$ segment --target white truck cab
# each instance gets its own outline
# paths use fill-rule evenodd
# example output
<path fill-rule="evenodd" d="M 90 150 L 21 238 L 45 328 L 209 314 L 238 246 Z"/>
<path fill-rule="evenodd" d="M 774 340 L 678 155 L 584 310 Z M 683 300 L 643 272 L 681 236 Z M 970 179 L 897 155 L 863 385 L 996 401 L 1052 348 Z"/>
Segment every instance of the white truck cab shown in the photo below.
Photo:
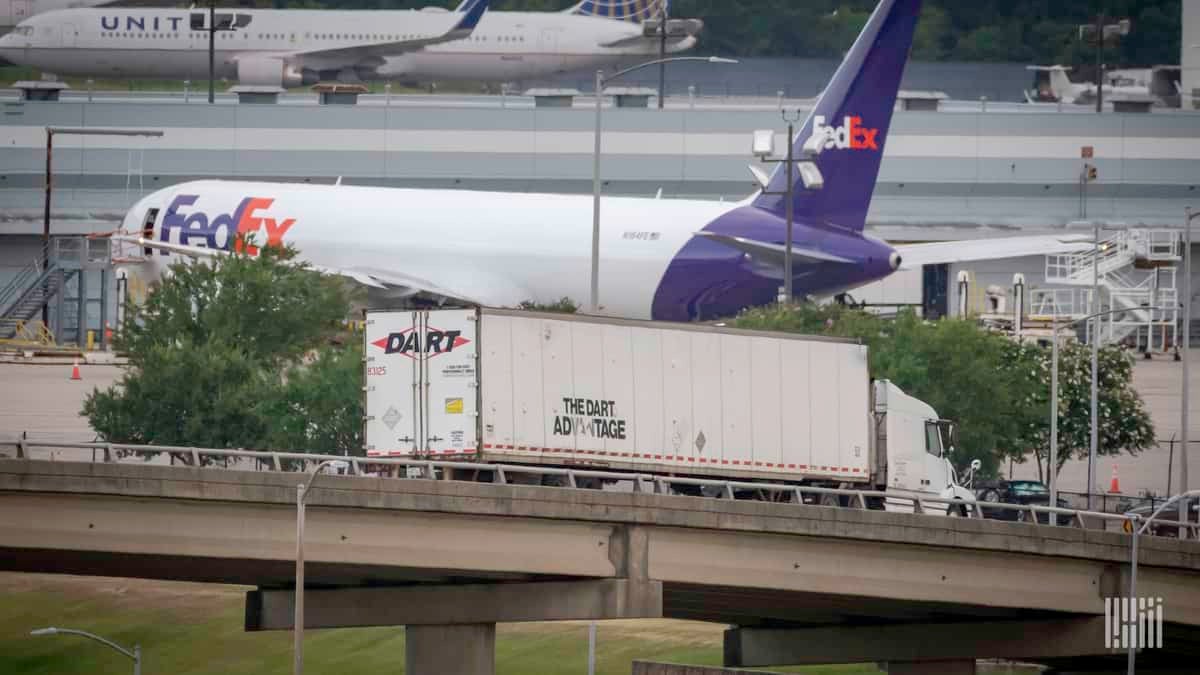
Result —
<path fill-rule="evenodd" d="M 971 491 L 959 484 L 949 456 L 953 451 L 953 424 L 940 418 L 931 406 L 905 393 L 897 386 L 886 380 L 874 381 L 874 408 L 876 424 L 876 450 L 886 462 L 886 471 L 880 473 L 886 480 L 886 492 L 906 497 L 927 496 L 973 503 L 975 498 Z M 886 510 L 912 513 L 913 507 L 909 499 L 887 499 Z M 942 504 L 931 504 L 926 510 L 931 513 L 950 513 L 954 515 L 966 515 L 952 505 L 942 508 Z"/>

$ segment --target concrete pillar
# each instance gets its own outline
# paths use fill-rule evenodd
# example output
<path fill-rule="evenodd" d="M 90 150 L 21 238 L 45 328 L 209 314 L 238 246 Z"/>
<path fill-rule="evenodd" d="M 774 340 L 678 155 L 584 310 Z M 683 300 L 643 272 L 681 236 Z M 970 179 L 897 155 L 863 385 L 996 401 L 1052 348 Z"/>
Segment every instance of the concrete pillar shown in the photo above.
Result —
<path fill-rule="evenodd" d="M 406 627 L 406 646 L 405 675 L 495 675 L 495 624 L 482 624 L 411 626 Z"/>
<path fill-rule="evenodd" d="M 888 662 L 887 667 L 887 675 L 976 675 L 976 660 L 970 660 L 943 661 L 901 662 Z"/>

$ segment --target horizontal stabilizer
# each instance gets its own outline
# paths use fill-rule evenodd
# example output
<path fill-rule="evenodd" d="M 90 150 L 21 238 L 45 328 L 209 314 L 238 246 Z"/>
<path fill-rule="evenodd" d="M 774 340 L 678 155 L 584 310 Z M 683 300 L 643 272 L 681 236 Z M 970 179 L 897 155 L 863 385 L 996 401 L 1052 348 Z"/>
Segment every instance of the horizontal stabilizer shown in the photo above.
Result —
<path fill-rule="evenodd" d="M 718 242 L 748 254 L 757 260 L 776 265 L 783 266 L 784 262 L 786 247 L 782 245 L 757 241 L 741 237 L 719 234 L 705 231 L 696 233 L 697 236 Z M 853 260 L 823 252 L 815 249 L 802 248 L 792 245 L 792 256 L 794 262 L 852 264 Z"/>
<path fill-rule="evenodd" d="M 901 269 L 914 269 L 931 264 L 946 264 L 1039 255 L 1079 252 L 1089 250 L 1093 245 L 1090 235 L 1052 235 L 981 239 L 904 245 L 894 246 L 902 259 Z"/>

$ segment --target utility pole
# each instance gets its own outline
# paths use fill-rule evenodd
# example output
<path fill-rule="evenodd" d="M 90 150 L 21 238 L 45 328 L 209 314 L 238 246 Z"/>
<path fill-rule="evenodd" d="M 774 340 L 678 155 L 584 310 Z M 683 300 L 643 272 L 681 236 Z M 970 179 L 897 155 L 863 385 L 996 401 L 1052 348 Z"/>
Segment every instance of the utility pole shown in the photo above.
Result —
<path fill-rule="evenodd" d="M 667 10 L 670 3 L 664 1 L 661 5 L 660 13 L 659 36 L 659 74 L 658 107 L 660 110 L 664 108 L 665 92 L 666 49 L 668 21 Z"/>
<path fill-rule="evenodd" d="M 215 10 L 215 6 L 216 0 L 210 0 L 208 28 L 209 38 L 209 49 L 208 47 L 209 65 L 208 103 L 212 105 L 215 101 L 215 37 L 216 33 Z"/>
<path fill-rule="evenodd" d="M 1097 16 L 1097 20 L 1095 28 L 1097 45 L 1096 54 L 1096 74 L 1097 79 L 1096 88 L 1096 110 L 1097 114 L 1102 113 L 1103 99 L 1103 92 L 1104 70 L 1103 59 L 1104 37 L 1104 22 L 1105 18 L 1103 12 Z"/>
<path fill-rule="evenodd" d="M 794 146 L 794 119 L 783 114 L 788 123 L 787 130 L 786 187 L 785 193 L 786 239 L 784 262 L 784 294 L 786 303 L 790 304 L 794 301 L 793 278 L 793 257 L 794 205 L 794 171 L 795 167 Z"/>
<path fill-rule="evenodd" d="M 1183 257 L 1184 261 L 1182 351 L 1181 420 L 1181 461 L 1180 465 L 1181 475 L 1179 489 L 1180 493 L 1187 493 L 1190 489 L 1188 462 L 1190 436 L 1189 431 L 1190 382 L 1189 357 L 1192 292 L 1191 259 L 1191 237 L 1192 221 L 1200 216 L 1200 211 L 1195 212 L 1189 207 L 1186 211 Z M 1184 523 L 1188 522 L 1189 512 L 1189 500 L 1182 500 L 1180 505 L 1179 520 Z M 1180 527 L 1180 538 L 1184 537 L 1187 529 Z"/>

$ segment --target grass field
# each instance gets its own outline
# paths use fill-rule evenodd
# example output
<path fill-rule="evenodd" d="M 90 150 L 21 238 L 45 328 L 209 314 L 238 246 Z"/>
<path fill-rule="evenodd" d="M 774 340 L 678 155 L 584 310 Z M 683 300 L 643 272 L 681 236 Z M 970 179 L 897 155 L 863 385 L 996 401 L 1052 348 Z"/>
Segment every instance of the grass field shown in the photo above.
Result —
<path fill-rule="evenodd" d="M 141 644 L 144 675 L 187 675 L 204 673 L 282 675 L 291 672 L 291 632 L 246 633 L 242 631 L 242 604 L 244 588 L 181 583 L 0 573 L 0 673 L 7 675 L 61 675 L 131 672 L 129 660 L 95 642 L 72 636 L 30 637 L 30 629 L 51 626 L 88 630 L 127 646 Z M 598 631 L 598 674 L 628 675 L 633 659 L 719 665 L 722 625 L 663 620 L 601 622 Z M 544 675 L 586 672 L 587 623 L 568 622 L 551 624 L 512 624 L 499 626 L 497 640 L 497 672 L 506 675 Z M 345 675 L 403 673 L 404 637 L 401 628 L 309 631 L 305 644 L 306 672 Z M 837 675 L 874 675 L 880 672 L 872 665 L 788 669 L 784 672 Z M 999 674 L 1036 672 L 1003 667 L 985 672 Z"/>

